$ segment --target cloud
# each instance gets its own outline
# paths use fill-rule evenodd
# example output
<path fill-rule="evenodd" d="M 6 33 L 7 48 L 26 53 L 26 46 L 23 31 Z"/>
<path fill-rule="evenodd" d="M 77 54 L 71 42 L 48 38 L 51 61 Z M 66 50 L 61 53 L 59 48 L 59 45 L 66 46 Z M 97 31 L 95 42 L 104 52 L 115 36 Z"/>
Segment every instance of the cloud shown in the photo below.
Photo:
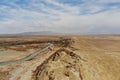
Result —
<path fill-rule="evenodd" d="M 118 0 L 98 0 L 100 1 L 92 0 L 80 0 L 78 3 L 78 0 L 72 0 L 67 2 L 64 0 L 12 0 L 10 3 L 9 0 L 5 0 L 0 2 L 0 33 L 15 33 L 19 32 L 36 31 L 53 31 L 57 32 L 74 33 L 79 33 L 83 34 L 92 33 L 96 34 L 99 33 L 99 34 L 104 33 L 120 33 L 118 29 L 120 29 L 120 22 L 119 24 L 120 18 L 120 1 Z"/>

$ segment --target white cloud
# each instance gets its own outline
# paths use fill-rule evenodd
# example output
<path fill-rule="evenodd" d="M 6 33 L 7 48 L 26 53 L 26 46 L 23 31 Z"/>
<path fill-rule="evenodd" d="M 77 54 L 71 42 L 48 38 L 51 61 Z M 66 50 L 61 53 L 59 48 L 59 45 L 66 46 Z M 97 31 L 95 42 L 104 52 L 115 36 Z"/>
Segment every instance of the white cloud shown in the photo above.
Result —
<path fill-rule="evenodd" d="M 120 2 L 120 0 L 98 0 L 98 2 L 103 2 L 101 3 L 105 2 L 103 3 L 115 2 Z"/>
<path fill-rule="evenodd" d="M 64 32 L 71 33 L 69 32 L 76 33 L 102 33 L 120 33 L 118 30 L 119 28 L 120 30 L 120 8 L 119 10 L 118 6 L 115 6 L 110 9 L 103 12 L 100 10 L 108 9 L 106 7 L 100 4 L 99 5 L 97 4 L 92 3 L 87 0 L 81 5 L 76 5 L 72 6 L 68 4 L 64 4 L 60 3 L 55 0 L 45 0 L 46 3 L 51 4 L 55 6 L 60 8 L 61 9 L 56 9 L 51 6 L 46 5 L 41 3 L 35 2 L 30 2 L 30 5 L 25 6 L 21 7 L 20 6 L 15 4 L 16 3 L 9 3 L 16 6 L 16 8 L 12 8 L 8 6 L 2 5 L 0 8 L 0 14 L 5 13 L 7 18 L 0 20 L 0 33 L 9 33 L 32 31 L 40 31 L 44 30 L 49 31 L 49 30 L 59 32 Z M 99 3 L 108 3 L 108 0 L 102 1 L 104 0 L 100 0 L 96 2 Z M 120 0 L 115 0 L 116 2 Z M 114 31 L 112 32 L 112 29 L 114 29 Z M 96 0 L 92 0 L 93 2 Z M 86 14 L 83 13 L 87 12 L 86 13 Z M 97 14 L 94 13 L 97 12 L 99 13 L 95 13 Z M 79 14 L 84 14 L 82 15 Z M 93 12 L 94 14 L 92 14 Z M 42 12 L 43 11 L 45 12 Z"/>

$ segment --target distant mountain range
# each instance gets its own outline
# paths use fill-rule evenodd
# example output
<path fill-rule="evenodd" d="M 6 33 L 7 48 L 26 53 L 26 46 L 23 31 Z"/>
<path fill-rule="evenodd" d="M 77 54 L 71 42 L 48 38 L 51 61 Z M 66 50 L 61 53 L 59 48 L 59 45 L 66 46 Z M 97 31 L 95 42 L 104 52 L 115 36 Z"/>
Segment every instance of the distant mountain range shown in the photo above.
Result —
<path fill-rule="evenodd" d="M 0 34 L 0 37 L 15 36 L 20 36 L 33 35 L 82 35 L 79 33 L 62 33 L 49 31 L 40 31 L 38 32 L 25 32 L 21 33 L 7 34 Z M 113 36 L 117 35 L 118 36 L 120 34 L 82 34 L 85 35 L 115 35 Z"/>
<path fill-rule="evenodd" d="M 64 34 L 62 33 L 55 32 L 49 31 L 40 31 L 38 32 L 26 32 L 20 33 L 8 34 L 0 34 L 0 36 L 17 36 L 30 35 L 55 35 Z"/>
<path fill-rule="evenodd" d="M 54 35 L 61 34 L 63 33 L 59 33 L 50 31 L 40 31 L 38 32 L 24 32 L 19 34 L 22 35 Z"/>

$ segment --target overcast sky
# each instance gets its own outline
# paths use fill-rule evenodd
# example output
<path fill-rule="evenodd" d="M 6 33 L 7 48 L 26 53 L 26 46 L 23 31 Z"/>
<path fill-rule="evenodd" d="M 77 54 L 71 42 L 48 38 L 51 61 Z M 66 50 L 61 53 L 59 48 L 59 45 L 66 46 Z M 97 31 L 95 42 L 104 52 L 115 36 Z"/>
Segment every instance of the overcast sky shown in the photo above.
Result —
<path fill-rule="evenodd" d="M 89 34 L 93 33 L 94 34 L 119 34 L 120 32 L 120 0 L 0 0 L 0 34 L 9 33 L 17 33 L 26 32 L 45 31 L 51 31 L 67 33 L 74 33 Z"/>

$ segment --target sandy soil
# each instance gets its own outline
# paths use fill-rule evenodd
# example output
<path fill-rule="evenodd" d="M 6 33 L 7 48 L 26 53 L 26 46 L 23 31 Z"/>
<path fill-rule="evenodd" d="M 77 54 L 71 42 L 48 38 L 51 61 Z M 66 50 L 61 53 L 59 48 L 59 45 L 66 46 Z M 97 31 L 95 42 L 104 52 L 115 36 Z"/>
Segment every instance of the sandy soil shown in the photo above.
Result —
<path fill-rule="evenodd" d="M 0 67 L 0 80 L 120 80 L 120 36 L 110 36 L 106 35 L 104 36 L 79 36 L 55 37 L 57 36 L 41 37 L 35 36 L 34 38 L 32 35 L 31 40 L 29 36 L 29 38 L 21 38 L 17 37 L 16 41 L 22 40 L 29 41 L 43 40 L 45 39 L 46 41 L 63 39 L 63 38 L 67 38 L 72 39 L 68 42 L 61 42 L 59 46 L 57 43 L 57 45 L 55 44 L 53 49 L 52 50 L 48 50 L 40 54 L 32 60 L 21 63 L 17 63 L 1 66 Z M 40 49 L 47 43 L 40 43 L 34 44 L 30 43 L 32 44 L 25 44 L 9 46 L 0 46 L 0 62 L 2 61 L 15 60 L 23 57 L 27 55 L 32 53 L 38 49 Z M 1 38 L 0 41 L 2 42 L 5 40 L 4 39 L 9 42 L 12 41 L 13 38 L 9 38 L 10 39 L 6 40 L 7 38 Z M 67 44 L 67 46 L 60 45 L 62 44 Z M 18 48 L 21 48 L 22 47 L 20 46 L 24 46 L 22 50 Z M 14 46 L 14 50 L 13 48 Z"/>

